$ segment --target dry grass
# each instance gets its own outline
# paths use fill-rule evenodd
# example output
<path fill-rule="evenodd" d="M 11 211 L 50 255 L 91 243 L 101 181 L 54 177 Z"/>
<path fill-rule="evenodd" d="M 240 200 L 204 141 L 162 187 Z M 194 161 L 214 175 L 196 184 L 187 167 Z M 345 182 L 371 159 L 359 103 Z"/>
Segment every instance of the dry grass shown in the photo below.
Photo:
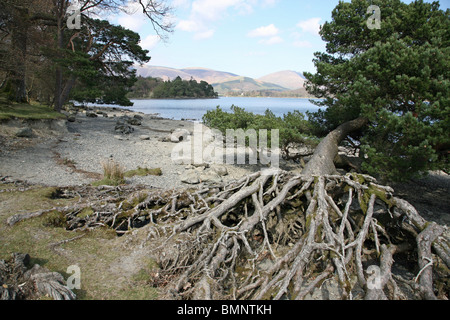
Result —
<path fill-rule="evenodd" d="M 102 162 L 103 172 L 103 179 L 92 184 L 95 185 L 105 185 L 103 184 L 116 186 L 125 183 L 125 178 L 124 180 L 125 174 L 124 167 L 120 164 L 116 162 L 113 160 L 110 160 Z"/>

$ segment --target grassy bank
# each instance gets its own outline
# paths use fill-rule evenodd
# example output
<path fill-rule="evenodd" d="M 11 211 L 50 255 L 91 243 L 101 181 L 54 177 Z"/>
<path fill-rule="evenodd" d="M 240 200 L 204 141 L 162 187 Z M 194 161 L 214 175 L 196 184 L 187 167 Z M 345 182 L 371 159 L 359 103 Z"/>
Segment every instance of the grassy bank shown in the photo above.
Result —
<path fill-rule="evenodd" d="M 78 232 L 67 231 L 58 221 L 56 212 L 50 212 L 39 217 L 20 222 L 13 226 L 8 226 L 6 221 L 8 217 L 18 213 L 39 211 L 57 206 L 72 205 L 81 199 L 77 197 L 67 199 L 59 197 L 57 188 L 42 187 L 36 186 L 24 191 L 13 184 L 0 184 L 0 259 L 8 259 L 13 252 L 28 253 L 31 258 L 31 265 L 38 264 L 52 271 L 60 272 L 66 280 L 71 274 L 67 274 L 67 268 L 72 265 L 79 266 L 81 273 L 81 290 L 73 290 L 77 295 L 77 299 L 86 300 L 135 299 L 139 300 L 154 299 L 158 298 L 158 291 L 147 283 L 149 270 L 155 262 L 143 255 L 138 255 L 126 245 L 127 237 L 117 237 L 114 231 L 106 228 L 99 228 L 90 231 Z M 132 269 L 128 266 L 132 262 L 140 267 Z M 65 240 L 78 238 L 72 241 Z"/>
<path fill-rule="evenodd" d="M 24 103 L 8 103 L 5 98 L 0 97 L 0 120 L 6 120 L 15 118 L 24 119 L 34 120 L 45 119 L 64 119 L 65 115 L 55 111 L 51 107 L 44 105 L 40 104 L 36 102 L 31 102 L 30 104 Z"/>

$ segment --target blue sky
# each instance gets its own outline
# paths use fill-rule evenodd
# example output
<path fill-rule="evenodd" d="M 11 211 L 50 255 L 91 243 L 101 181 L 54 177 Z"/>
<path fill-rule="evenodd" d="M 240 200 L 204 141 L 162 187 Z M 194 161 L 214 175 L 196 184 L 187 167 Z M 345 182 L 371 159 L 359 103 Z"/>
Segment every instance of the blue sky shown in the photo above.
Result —
<path fill-rule="evenodd" d="M 171 19 L 175 25 L 174 33 L 170 34 L 167 43 L 158 39 L 151 25 L 138 11 L 133 15 L 120 15 L 113 21 L 140 34 L 142 39 L 141 45 L 150 51 L 151 60 L 149 65 L 172 67 L 172 68 L 201 67 L 257 78 L 270 73 L 284 70 L 305 71 L 314 72 L 313 53 L 317 51 L 325 51 L 325 44 L 318 34 L 320 24 L 331 19 L 331 12 L 340 0 L 172 0 L 173 12 Z M 449 8 L 450 0 L 440 0 L 441 8 Z M 412 0 L 406 0 L 407 4 Z"/>

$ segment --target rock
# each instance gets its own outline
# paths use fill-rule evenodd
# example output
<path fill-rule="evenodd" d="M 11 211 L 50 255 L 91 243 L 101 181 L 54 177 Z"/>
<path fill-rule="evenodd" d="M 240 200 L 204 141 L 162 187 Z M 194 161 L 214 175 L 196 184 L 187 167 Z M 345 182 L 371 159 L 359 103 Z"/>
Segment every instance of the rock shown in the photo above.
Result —
<path fill-rule="evenodd" d="M 15 135 L 18 137 L 31 138 L 33 136 L 33 132 L 31 128 L 27 127 L 18 130 Z"/>
<path fill-rule="evenodd" d="M 76 121 L 76 117 L 73 115 L 69 115 L 67 119 L 68 122 L 75 122 Z"/>
<path fill-rule="evenodd" d="M 171 142 L 178 143 L 188 139 L 187 138 L 189 135 L 190 137 L 190 132 L 188 130 L 184 129 L 176 129 L 170 136 L 170 137 Z"/>
<path fill-rule="evenodd" d="M 141 121 L 143 120 L 143 117 L 140 115 L 136 115 L 138 114 L 134 115 L 134 117 L 132 118 L 134 118 Z"/>
<path fill-rule="evenodd" d="M 119 117 L 117 121 L 121 124 L 126 124 L 130 125 L 139 126 L 142 124 L 140 119 L 136 118 L 130 118 L 129 116 L 125 115 L 120 117 Z"/>
<path fill-rule="evenodd" d="M 199 176 L 197 172 L 193 170 L 190 170 L 183 173 L 180 178 L 182 182 L 189 184 L 196 184 L 200 183 L 200 181 Z"/>
<path fill-rule="evenodd" d="M 86 113 L 86 117 L 88 117 L 97 118 L 98 116 L 97 114 L 93 112 L 87 111 Z"/>
<path fill-rule="evenodd" d="M 123 140 L 127 140 L 129 139 L 123 136 L 117 135 L 114 136 L 115 139 L 123 141 Z"/>
<path fill-rule="evenodd" d="M 139 136 L 140 140 L 150 140 L 150 136 L 146 135 L 143 135 Z"/>
<path fill-rule="evenodd" d="M 201 173 L 202 172 L 207 168 L 204 166 L 196 166 L 194 170 Z"/>
<path fill-rule="evenodd" d="M 132 127 L 128 124 L 122 119 L 120 119 L 116 122 L 115 131 L 122 134 L 131 134 L 133 131 L 134 133 L 134 128 Z"/>
<path fill-rule="evenodd" d="M 201 173 L 199 177 L 201 182 L 212 183 L 220 183 L 222 182 L 222 178 L 214 171 L 212 170 L 208 170 L 202 173 Z"/>
<path fill-rule="evenodd" d="M 131 125 L 138 126 L 140 126 L 142 124 L 140 120 L 135 118 L 131 118 L 127 120 L 127 123 Z"/>
<path fill-rule="evenodd" d="M 228 175 L 228 171 L 226 167 L 224 166 L 218 166 L 216 167 L 210 168 L 220 176 L 224 176 Z"/>

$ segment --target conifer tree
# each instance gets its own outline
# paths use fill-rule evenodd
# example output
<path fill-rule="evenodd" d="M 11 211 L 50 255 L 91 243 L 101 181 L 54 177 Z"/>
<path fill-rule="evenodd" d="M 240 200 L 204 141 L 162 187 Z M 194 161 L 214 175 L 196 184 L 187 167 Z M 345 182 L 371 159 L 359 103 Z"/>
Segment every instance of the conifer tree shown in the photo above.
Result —
<path fill-rule="evenodd" d="M 362 117 L 368 120 L 364 126 L 352 133 L 353 140 L 359 142 L 364 158 L 363 169 L 369 173 L 390 180 L 402 180 L 431 169 L 448 169 L 448 156 L 450 148 L 449 124 L 450 104 L 450 10 L 442 11 L 438 2 L 425 3 L 421 0 L 406 4 L 398 0 L 378 1 L 354 0 L 349 3 L 340 2 L 332 13 L 332 20 L 322 26 L 320 33 L 326 43 L 326 53 L 315 53 L 316 74 L 306 73 L 308 92 L 324 100 L 315 103 L 326 108 L 310 116 L 319 129 L 324 135 L 346 121 Z M 378 5 L 381 13 L 381 24 L 379 29 L 368 27 L 367 22 L 373 13 L 366 9 L 371 5 Z"/>

